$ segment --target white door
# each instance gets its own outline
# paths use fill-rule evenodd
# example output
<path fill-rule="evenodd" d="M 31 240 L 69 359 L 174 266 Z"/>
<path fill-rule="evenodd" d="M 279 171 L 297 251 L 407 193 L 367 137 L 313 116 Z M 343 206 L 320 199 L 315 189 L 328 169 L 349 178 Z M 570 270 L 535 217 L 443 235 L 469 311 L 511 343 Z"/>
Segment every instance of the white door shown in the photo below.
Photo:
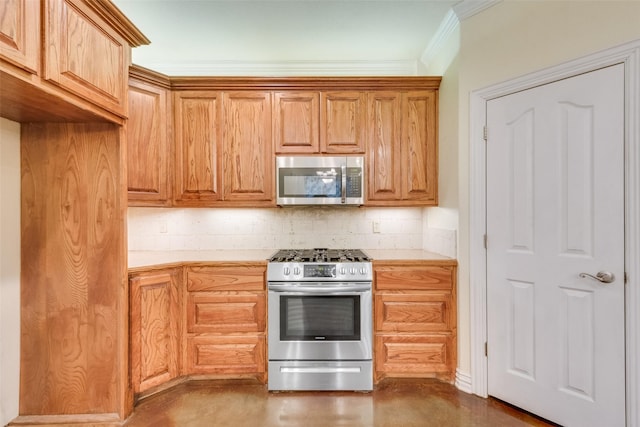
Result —
<path fill-rule="evenodd" d="M 487 243 L 488 387 L 489 394 L 564 426 L 625 426 L 624 258 L 624 67 L 616 65 L 493 100 L 487 102 Z M 580 274 L 585 272 L 594 276 L 599 272 L 608 272 L 616 277 L 609 284 Z"/>

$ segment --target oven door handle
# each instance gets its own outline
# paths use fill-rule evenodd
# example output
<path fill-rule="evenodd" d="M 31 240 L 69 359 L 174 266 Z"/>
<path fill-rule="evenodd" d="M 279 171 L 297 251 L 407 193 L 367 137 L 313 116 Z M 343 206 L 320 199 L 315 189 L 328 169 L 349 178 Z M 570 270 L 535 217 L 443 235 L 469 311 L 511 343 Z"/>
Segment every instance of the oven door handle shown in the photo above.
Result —
<path fill-rule="evenodd" d="M 364 292 L 371 291 L 371 283 L 356 283 L 340 285 L 324 284 L 319 286 L 317 285 L 308 285 L 277 283 L 278 284 L 271 283 L 267 285 L 269 291 L 281 293 L 294 293 L 317 294 L 336 294 L 360 292 Z"/>

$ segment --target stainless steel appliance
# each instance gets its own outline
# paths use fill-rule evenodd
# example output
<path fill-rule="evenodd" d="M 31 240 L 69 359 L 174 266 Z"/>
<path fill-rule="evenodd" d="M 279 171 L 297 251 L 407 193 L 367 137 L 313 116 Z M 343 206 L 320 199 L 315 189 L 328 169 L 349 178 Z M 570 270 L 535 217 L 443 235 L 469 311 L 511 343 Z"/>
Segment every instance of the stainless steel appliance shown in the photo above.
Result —
<path fill-rule="evenodd" d="M 372 349 L 372 267 L 370 258 L 360 250 L 303 249 L 278 251 L 269 261 L 267 269 L 268 309 L 268 390 L 356 390 L 367 391 L 373 389 Z"/>
<path fill-rule="evenodd" d="M 364 201 L 364 156 L 343 156 L 339 157 L 319 156 L 277 156 L 276 161 L 276 185 L 277 197 L 276 201 L 278 205 L 362 205 Z"/>

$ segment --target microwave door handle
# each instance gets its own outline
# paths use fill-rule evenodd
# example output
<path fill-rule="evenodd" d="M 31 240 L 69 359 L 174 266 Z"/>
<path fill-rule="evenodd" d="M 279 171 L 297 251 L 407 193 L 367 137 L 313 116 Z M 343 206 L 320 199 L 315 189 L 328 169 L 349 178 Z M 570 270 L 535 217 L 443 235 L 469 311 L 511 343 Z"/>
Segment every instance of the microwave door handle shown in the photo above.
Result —
<path fill-rule="evenodd" d="M 346 175 L 347 167 L 345 162 L 341 166 L 341 176 L 342 180 L 341 189 L 341 203 L 344 204 L 346 203 L 346 187 L 347 179 Z"/>

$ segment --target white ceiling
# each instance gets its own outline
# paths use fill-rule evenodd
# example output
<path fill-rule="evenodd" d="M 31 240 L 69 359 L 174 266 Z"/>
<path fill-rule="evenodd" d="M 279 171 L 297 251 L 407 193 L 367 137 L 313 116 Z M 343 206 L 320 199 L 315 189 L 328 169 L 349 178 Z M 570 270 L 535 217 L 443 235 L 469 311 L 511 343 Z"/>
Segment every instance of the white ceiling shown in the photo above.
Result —
<path fill-rule="evenodd" d="M 171 75 L 285 75 L 365 73 L 371 75 L 416 74 L 423 65 L 420 61 L 429 45 L 452 17 L 452 7 L 461 0 L 187 0 L 112 0 L 151 41 L 151 45 L 134 48 L 133 63 Z"/>

